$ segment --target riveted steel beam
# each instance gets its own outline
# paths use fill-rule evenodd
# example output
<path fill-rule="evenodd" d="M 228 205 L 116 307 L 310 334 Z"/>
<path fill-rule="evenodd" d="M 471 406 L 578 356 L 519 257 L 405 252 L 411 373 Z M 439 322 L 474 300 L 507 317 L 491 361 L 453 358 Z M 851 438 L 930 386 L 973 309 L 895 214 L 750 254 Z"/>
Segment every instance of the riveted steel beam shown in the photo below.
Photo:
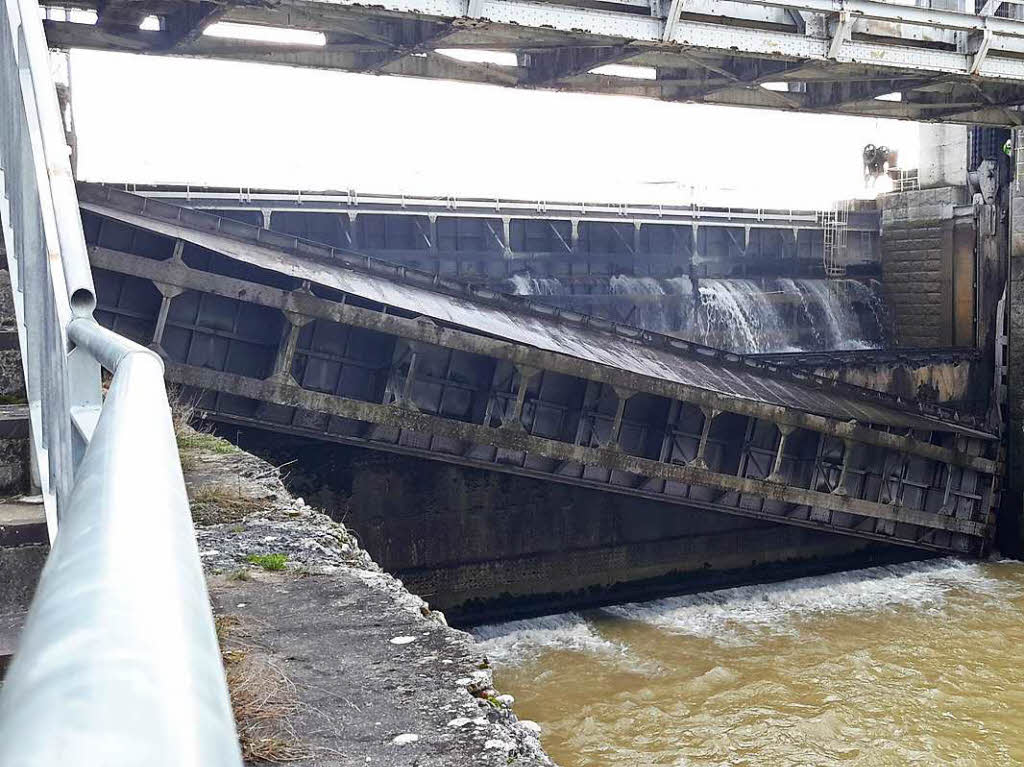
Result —
<path fill-rule="evenodd" d="M 768 480 L 734 476 L 692 466 L 672 464 L 628 454 L 612 447 L 590 447 L 538 437 L 518 429 L 496 428 L 411 411 L 405 408 L 311 391 L 289 384 L 262 380 L 198 367 L 167 363 L 167 379 L 175 383 L 210 391 L 221 391 L 275 404 L 298 407 L 315 412 L 428 434 L 433 434 L 497 448 L 520 451 L 557 460 L 613 469 L 640 475 L 723 489 L 803 506 L 817 507 L 860 516 L 984 538 L 989 531 L 982 523 L 791 486 Z"/>
<path fill-rule="evenodd" d="M 768 420 L 780 425 L 806 429 L 837 437 L 904 452 L 989 473 L 998 471 L 998 462 L 959 450 L 953 450 L 910 437 L 751 400 L 721 395 L 714 392 L 637 374 L 558 353 L 505 341 L 435 324 L 326 300 L 301 291 L 291 291 L 139 257 L 105 248 L 90 246 L 90 256 L 95 267 L 145 278 L 180 287 L 242 300 L 299 314 L 366 328 L 408 339 L 504 360 L 517 364 L 581 377 L 606 384 L 680 400 L 718 411 L 738 413 Z"/>

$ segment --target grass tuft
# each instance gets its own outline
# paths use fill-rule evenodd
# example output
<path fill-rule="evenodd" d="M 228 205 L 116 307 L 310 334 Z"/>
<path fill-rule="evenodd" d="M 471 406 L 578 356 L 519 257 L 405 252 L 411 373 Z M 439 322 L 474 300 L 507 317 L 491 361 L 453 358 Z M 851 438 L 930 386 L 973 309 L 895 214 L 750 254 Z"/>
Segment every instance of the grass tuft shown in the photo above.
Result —
<path fill-rule="evenodd" d="M 243 757 L 246 763 L 263 762 L 280 763 L 309 759 L 314 753 L 299 740 L 291 721 L 299 706 L 294 685 L 269 657 L 253 648 L 247 647 L 238 639 L 243 633 L 239 620 L 233 616 L 217 616 L 216 621 L 229 692 Z"/>
<path fill-rule="evenodd" d="M 209 452 L 217 454 L 231 454 L 239 452 L 238 448 L 227 440 L 210 433 L 192 430 L 188 432 L 177 432 L 176 435 L 179 452 Z"/>
<path fill-rule="evenodd" d="M 246 558 L 249 563 L 259 566 L 268 571 L 277 571 L 285 569 L 288 559 L 287 555 L 280 553 L 274 553 L 263 555 L 250 554 Z"/>
<path fill-rule="evenodd" d="M 207 526 L 216 524 L 239 523 L 247 514 L 267 510 L 270 504 L 266 499 L 248 497 L 240 493 L 238 489 L 224 484 L 205 485 L 195 490 L 190 497 L 191 510 L 194 523 L 201 526 Z"/>
<path fill-rule="evenodd" d="M 172 421 L 183 471 L 188 472 L 196 468 L 200 453 L 229 454 L 240 451 L 233 444 L 206 431 L 197 430 L 191 425 L 195 419 L 197 399 L 188 400 L 181 390 L 172 390 L 169 393 Z"/>

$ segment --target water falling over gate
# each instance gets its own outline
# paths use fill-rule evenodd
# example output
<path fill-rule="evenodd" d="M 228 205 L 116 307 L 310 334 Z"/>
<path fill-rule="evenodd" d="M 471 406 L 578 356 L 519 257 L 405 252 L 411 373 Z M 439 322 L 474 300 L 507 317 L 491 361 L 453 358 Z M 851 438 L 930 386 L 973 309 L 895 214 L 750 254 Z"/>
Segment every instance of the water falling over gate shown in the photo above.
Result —
<path fill-rule="evenodd" d="M 629 323 L 649 330 L 674 334 L 697 342 L 745 353 L 878 348 L 885 344 L 887 323 L 885 308 L 874 283 L 855 280 L 705 278 L 695 282 L 684 276 L 663 279 L 622 275 L 564 280 L 550 277 L 536 278 L 521 273 L 510 280 L 510 290 L 519 295 L 530 295 L 560 306 Z"/>

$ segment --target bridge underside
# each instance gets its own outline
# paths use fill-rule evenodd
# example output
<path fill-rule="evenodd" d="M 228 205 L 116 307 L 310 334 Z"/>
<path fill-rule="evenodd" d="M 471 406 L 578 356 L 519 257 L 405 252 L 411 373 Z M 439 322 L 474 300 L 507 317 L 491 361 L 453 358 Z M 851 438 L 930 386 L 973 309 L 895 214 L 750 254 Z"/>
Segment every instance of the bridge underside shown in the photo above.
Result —
<path fill-rule="evenodd" d="M 385 0 L 373 6 L 350 0 L 282 0 L 272 3 L 181 0 L 62 0 L 43 5 L 93 10 L 96 23 L 71 23 L 61 11 L 48 17 L 45 30 L 51 46 L 226 59 L 358 72 L 472 81 L 506 86 L 634 95 L 664 100 L 973 124 L 1020 125 L 1021 117 L 1011 108 L 1024 102 L 1024 23 L 999 11 L 1001 1 L 951 3 L 957 11 L 865 0 L 633 0 L 542 2 L 515 0 Z M 286 44 L 234 37 L 203 34 L 213 22 L 230 22 L 313 34 Z M 476 61 L 450 55 L 452 49 L 477 52 Z M 138 27 L 149 15 L 159 19 L 160 29 Z M 611 75 L 608 65 L 634 67 Z M 636 140 L 650 140 L 651 135 L 638 132 Z"/>
<path fill-rule="evenodd" d="M 364 258 L 252 226 L 109 189 L 82 189 L 85 229 L 98 290 L 100 322 L 162 351 L 168 380 L 183 387 L 212 418 L 475 467 L 480 467 L 658 500 L 684 507 L 707 509 L 939 551 L 981 553 L 990 537 L 998 467 L 993 436 L 971 420 L 931 406 L 901 407 L 892 398 L 668 338 Z"/>

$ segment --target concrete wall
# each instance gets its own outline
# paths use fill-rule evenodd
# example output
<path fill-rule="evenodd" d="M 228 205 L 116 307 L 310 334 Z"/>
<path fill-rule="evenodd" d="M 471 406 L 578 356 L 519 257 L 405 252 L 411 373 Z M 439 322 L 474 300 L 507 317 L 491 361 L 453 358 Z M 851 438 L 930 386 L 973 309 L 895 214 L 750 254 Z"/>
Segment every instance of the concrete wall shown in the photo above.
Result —
<path fill-rule="evenodd" d="M 923 189 L 951 186 L 965 185 L 967 181 L 968 143 L 968 127 L 960 125 L 923 124 L 919 128 L 919 182 Z"/>
<path fill-rule="evenodd" d="M 239 442 L 246 449 L 267 454 L 277 464 L 290 460 L 287 483 L 293 492 L 330 511 L 354 531 L 375 560 L 430 603 L 464 620 L 496 615 L 492 601 L 501 598 L 500 614 L 571 608 L 615 598 L 637 598 L 691 588 L 700 589 L 782 575 L 790 575 L 876 555 L 892 556 L 895 549 L 851 538 L 510 475 L 312 441 L 282 441 L 281 437 L 244 431 Z"/>
<path fill-rule="evenodd" d="M 955 245 L 965 240 L 963 235 L 955 236 L 956 229 L 963 230 L 966 222 L 957 220 L 958 209 L 963 203 L 966 192 L 963 188 L 946 187 L 885 195 L 883 199 L 882 236 L 882 280 L 884 296 L 893 317 L 897 345 L 909 347 L 951 346 L 961 339 L 968 344 L 973 343 L 973 327 L 957 326 L 955 316 L 958 283 L 962 287 L 964 274 L 969 280 L 974 271 L 973 250 L 956 249 Z M 961 308 L 960 316 L 970 322 L 973 312 Z"/>
<path fill-rule="evenodd" d="M 885 392 L 904 399 L 955 405 L 982 416 L 986 415 L 991 391 L 991 360 L 987 358 L 955 358 L 945 362 L 931 362 L 920 364 L 897 360 L 887 360 L 883 363 L 834 366 L 822 366 L 812 369 L 814 374 L 857 386 Z"/>

